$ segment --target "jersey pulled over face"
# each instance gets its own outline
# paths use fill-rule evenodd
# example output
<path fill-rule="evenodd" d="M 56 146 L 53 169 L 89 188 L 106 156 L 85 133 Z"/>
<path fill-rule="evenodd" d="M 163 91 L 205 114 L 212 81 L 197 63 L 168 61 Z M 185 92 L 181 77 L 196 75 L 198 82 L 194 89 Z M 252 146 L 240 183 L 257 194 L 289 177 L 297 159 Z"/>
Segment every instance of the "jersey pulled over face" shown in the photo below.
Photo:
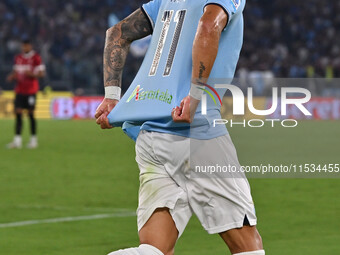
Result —
<path fill-rule="evenodd" d="M 205 6 L 209 4 L 215 4 L 221 7 L 228 15 L 228 23 L 221 36 L 218 54 L 210 76 L 210 81 L 217 79 L 223 79 L 230 82 L 234 75 L 242 46 L 243 40 L 243 10 L 245 6 L 245 0 L 154 0 L 143 5 L 142 9 L 150 21 L 153 31 L 151 43 L 142 65 L 130 87 L 120 102 L 109 116 L 110 123 L 116 126 L 124 124 L 122 129 L 133 126 L 134 134 L 127 134 L 135 138 L 140 129 L 150 131 L 160 132 L 201 139 L 209 139 L 224 135 L 228 132 L 225 127 L 213 128 L 213 119 L 220 119 L 220 105 L 216 104 L 218 100 L 208 97 L 207 107 L 208 111 L 207 115 L 200 114 L 200 105 L 191 125 L 172 122 L 171 110 L 180 104 L 181 100 L 188 95 L 191 85 L 192 63 L 192 49 L 199 21 L 203 14 Z M 217 92 L 222 98 L 225 92 L 221 90 Z"/>
<path fill-rule="evenodd" d="M 38 79 L 30 77 L 27 73 L 30 72 L 35 74 L 41 71 L 45 71 L 45 67 L 42 62 L 41 57 L 35 51 L 30 51 L 30 52 L 17 55 L 15 58 L 14 70 L 16 75 L 17 82 L 15 90 L 16 94 L 31 95 L 36 94 L 39 90 L 39 84 Z"/>

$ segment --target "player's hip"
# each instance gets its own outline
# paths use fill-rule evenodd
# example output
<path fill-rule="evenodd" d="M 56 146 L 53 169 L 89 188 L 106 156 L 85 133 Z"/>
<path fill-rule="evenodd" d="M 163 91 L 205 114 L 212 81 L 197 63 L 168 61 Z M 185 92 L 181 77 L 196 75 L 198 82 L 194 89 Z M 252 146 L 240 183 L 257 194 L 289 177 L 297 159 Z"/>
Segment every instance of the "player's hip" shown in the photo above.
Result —
<path fill-rule="evenodd" d="M 30 82 L 28 83 L 20 83 L 16 85 L 15 89 L 15 93 L 21 95 L 29 96 L 37 94 L 39 90 L 39 86 L 38 82 Z"/>
<path fill-rule="evenodd" d="M 34 110 L 36 106 L 36 94 L 27 95 L 23 94 L 16 94 L 14 102 L 15 109 L 23 109 Z"/>
<path fill-rule="evenodd" d="M 237 156 L 236 150 L 232 141 L 228 134 L 215 138 L 207 140 L 201 140 L 184 137 L 170 134 L 144 131 L 141 131 L 136 143 L 136 159 L 138 163 L 163 166 L 171 177 L 175 178 L 178 176 L 185 178 L 231 178 L 238 177 L 245 178 L 242 174 L 237 175 L 235 172 L 219 171 L 210 171 L 217 168 L 226 169 L 239 169 L 240 167 Z"/>

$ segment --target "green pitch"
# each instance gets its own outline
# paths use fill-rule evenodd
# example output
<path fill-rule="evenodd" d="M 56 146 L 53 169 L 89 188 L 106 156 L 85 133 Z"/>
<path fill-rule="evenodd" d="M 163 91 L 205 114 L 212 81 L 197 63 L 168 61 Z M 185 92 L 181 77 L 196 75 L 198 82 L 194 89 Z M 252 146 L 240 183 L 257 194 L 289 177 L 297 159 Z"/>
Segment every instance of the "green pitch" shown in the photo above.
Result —
<path fill-rule="evenodd" d="M 133 215 L 137 205 L 138 181 L 138 171 L 134 158 L 134 144 L 119 129 L 111 131 L 100 131 L 93 121 L 39 121 L 40 149 L 32 151 L 26 149 L 9 151 L 3 148 L 12 138 L 13 122 L 1 120 L 0 125 L 0 254 L 13 255 L 23 254 L 28 255 L 104 255 L 119 248 L 136 246 L 138 242 L 136 219 Z M 259 223 L 258 227 L 262 235 L 267 253 L 275 255 L 295 254 L 299 255 L 340 254 L 339 242 L 340 238 L 340 179 L 250 179 L 253 195 L 256 204 Z M 230 130 L 243 165 L 265 164 L 318 163 L 340 163 L 339 148 L 340 122 L 303 122 L 296 129 L 270 128 L 251 129 L 236 128 Z M 208 236 L 194 217 L 183 236 L 178 243 L 175 254 L 184 255 L 202 255 L 229 254 L 226 247 L 218 236 Z M 20 226 L 3 225 L 15 222 Z M 24 227 L 22 221 L 29 221 Z M 41 220 L 48 220 L 44 224 Z"/>

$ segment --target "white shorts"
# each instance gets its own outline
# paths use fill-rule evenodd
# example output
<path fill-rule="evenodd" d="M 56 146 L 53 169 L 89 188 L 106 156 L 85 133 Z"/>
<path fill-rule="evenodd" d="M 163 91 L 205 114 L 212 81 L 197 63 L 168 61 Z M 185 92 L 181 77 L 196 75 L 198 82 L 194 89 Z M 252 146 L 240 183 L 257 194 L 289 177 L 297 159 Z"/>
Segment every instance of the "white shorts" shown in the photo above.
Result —
<path fill-rule="evenodd" d="M 194 170 L 194 165 L 231 165 L 240 167 L 235 148 L 229 135 L 207 140 L 196 140 L 168 134 L 153 132 L 142 131 L 137 139 L 136 148 L 136 160 L 139 166 L 140 175 L 139 205 L 137 210 L 138 230 L 142 228 L 157 208 L 168 208 L 172 216 L 180 235 L 181 235 L 194 212 L 209 234 L 221 233 L 231 229 L 240 228 L 246 224 L 252 226 L 256 225 L 256 215 L 248 181 L 243 174 L 223 176 L 206 174 L 192 174 Z"/>

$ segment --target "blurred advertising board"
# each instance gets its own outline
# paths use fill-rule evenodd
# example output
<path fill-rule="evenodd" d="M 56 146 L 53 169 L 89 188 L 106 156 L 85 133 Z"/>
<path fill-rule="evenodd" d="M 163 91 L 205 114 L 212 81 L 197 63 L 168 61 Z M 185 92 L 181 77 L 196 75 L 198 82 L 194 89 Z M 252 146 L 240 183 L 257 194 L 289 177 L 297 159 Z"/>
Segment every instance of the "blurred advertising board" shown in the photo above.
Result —
<path fill-rule="evenodd" d="M 103 99 L 103 97 L 57 97 L 52 100 L 50 108 L 52 118 L 57 119 L 89 119 L 94 118 L 95 112 L 97 108 Z"/>

